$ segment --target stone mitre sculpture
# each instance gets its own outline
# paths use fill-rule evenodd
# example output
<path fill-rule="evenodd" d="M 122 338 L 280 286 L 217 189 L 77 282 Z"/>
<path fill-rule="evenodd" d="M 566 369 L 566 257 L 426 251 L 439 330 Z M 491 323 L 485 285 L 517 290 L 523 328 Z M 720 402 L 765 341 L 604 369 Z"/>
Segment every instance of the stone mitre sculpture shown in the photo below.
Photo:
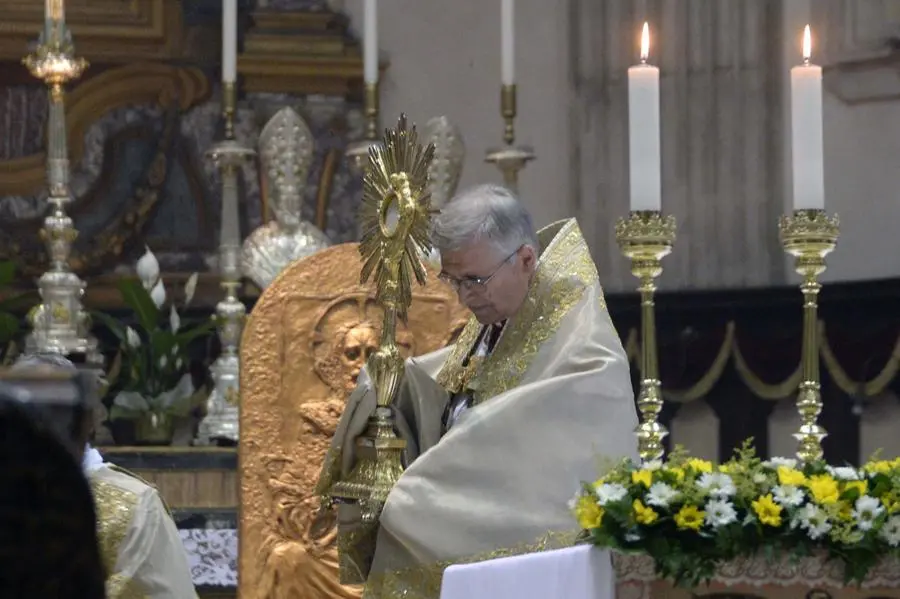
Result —
<path fill-rule="evenodd" d="M 424 131 L 424 144 L 433 143 L 435 148 L 433 160 L 428 169 L 429 180 L 428 185 L 431 195 L 431 204 L 435 209 L 439 209 L 449 201 L 454 195 L 461 177 L 465 154 L 465 147 L 460 130 L 450 122 L 446 116 L 438 116 L 430 119 L 426 124 Z M 428 258 L 428 262 L 437 269 L 441 268 L 439 254 L 435 248 Z"/>
<path fill-rule="evenodd" d="M 287 265 L 330 245 L 324 233 L 301 217 L 303 194 L 313 157 L 313 135 L 304 120 L 291 107 L 283 107 L 264 126 L 259 139 L 260 164 L 263 175 L 263 192 L 268 194 L 267 200 L 276 218 L 253 231 L 243 244 L 242 265 L 244 274 L 262 289 L 266 288 Z"/>

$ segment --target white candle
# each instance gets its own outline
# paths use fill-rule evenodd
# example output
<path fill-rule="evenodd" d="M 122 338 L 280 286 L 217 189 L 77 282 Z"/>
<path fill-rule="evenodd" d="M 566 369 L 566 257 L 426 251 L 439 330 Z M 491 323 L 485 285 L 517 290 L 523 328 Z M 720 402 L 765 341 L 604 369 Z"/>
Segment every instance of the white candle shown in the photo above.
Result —
<path fill-rule="evenodd" d="M 45 0 L 45 19 L 49 20 L 64 21 L 64 9 L 63 0 Z"/>
<path fill-rule="evenodd" d="M 811 48 L 810 28 L 807 24 L 804 31 L 803 46 L 804 64 L 791 68 L 791 115 L 792 137 L 793 189 L 793 205 L 795 210 L 812 209 L 824 209 L 824 170 L 822 72 L 821 67 L 810 64 Z"/>
<path fill-rule="evenodd" d="M 642 29 L 641 50 L 641 64 L 628 68 L 629 144 L 630 189 L 630 207 L 631 211 L 661 209 L 661 165 L 659 69 L 646 63 L 649 53 L 649 28 L 646 22 Z"/>
<path fill-rule="evenodd" d="M 236 77 L 237 31 L 237 0 L 223 0 L 222 43 L 222 80 L 225 82 L 236 82 Z"/>
<path fill-rule="evenodd" d="M 501 55 L 502 65 L 501 74 L 501 83 L 504 85 L 514 85 L 515 79 L 515 35 L 514 0 L 502 0 L 501 9 Z"/>
<path fill-rule="evenodd" d="M 378 58 L 378 25 L 377 0 L 364 0 L 364 34 L 363 47 L 364 69 L 364 80 L 366 84 L 376 85 L 379 79 Z"/>

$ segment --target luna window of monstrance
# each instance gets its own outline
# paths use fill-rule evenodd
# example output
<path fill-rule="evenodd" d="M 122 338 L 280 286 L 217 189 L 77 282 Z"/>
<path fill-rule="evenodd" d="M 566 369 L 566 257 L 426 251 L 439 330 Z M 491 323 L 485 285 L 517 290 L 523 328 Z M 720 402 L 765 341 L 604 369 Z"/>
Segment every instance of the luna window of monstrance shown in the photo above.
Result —
<path fill-rule="evenodd" d="M 303 199 L 314 154 L 314 137 L 305 121 L 291 107 L 283 107 L 264 126 L 259 139 L 259 151 L 264 191 L 275 218 L 252 232 L 244 242 L 242 252 L 242 266 L 244 274 L 262 289 L 266 288 L 285 267 L 292 262 L 331 245 L 325 234 L 301 216 Z"/>

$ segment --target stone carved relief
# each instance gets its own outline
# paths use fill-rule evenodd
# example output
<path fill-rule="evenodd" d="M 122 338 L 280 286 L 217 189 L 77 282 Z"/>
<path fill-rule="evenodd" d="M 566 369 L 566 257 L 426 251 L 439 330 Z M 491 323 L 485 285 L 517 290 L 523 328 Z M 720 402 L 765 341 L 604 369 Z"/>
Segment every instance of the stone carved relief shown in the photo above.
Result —
<path fill-rule="evenodd" d="M 373 300 L 374 289 L 359 284 L 359 260 L 357 244 L 344 244 L 326 249 L 293 263 L 264 291 L 248 320 L 242 342 L 242 398 L 240 456 L 241 461 L 240 594 L 246 599 L 273 599 L 301 597 L 307 599 L 359 597 L 359 589 L 338 584 L 338 567 L 333 513 L 319 514 L 314 488 L 324 457 L 358 372 L 379 341 L 382 313 Z M 458 332 L 468 315 L 451 290 L 439 282 L 432 271 L 427 286 L 415 289 L 407 325 L 398 332 L 399 344 L 407 356 L 420 355 L 444 347 Z"/>

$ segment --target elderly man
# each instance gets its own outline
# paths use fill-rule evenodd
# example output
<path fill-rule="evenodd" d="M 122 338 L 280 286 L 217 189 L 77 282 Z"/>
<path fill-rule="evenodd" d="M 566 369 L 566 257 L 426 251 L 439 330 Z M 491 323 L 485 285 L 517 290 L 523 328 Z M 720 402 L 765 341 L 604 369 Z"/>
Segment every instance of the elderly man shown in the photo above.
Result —
<path fill-rule="evenodd" d="M 175 525 L 157 491 L 147 483 L 122 469 L 104 462 L 99 453 L 87 444 L 93 416 L 88 413 L 81 431 L 75 433 L 77 446 L 86 448 L 83 457 L 83 468 L 90 484 L 96 508 L 101 553 L 107 571 L 106 590 L 107 599 L 196 599 L 196 595 L 184 548 Z M 39 374 L 43 371 L 76 371 L 76 366 L 62 356 L 55 354 L 32 354 L 21 357 L 12 367 L 12 371 Z"/>
<path fill-rule="evenodd" d="M 447 565 L 551 548 L 571 542 L 578 531 L 567 504 L 580 481 L 595 479 L 597 458 L 636 457 L 635 429 L 637 418 L 628 365 L 623 348 L 607 312 L 597 272 L 575 220 L 562 221 L 535 233 L 529 213 L 506 188 L 487 185 L 465 191 L 446 205 L 436 219 L 434 235 L 442 266 L 441 279 L 453 287 L 474 315 L 452 347 L 408 362 L 397 404 L 397 428 L 407 440 L 407 468 L 388 497 L 380 518 L 373 552 L 358 506 L 343 504 L 338 507 L 344 581 L 366 583 L 366 597 L 438 598 L 442 571 Z M 349 473 L 355 462 L 355 439 L 363 432 L 376 402 L 367 373 L 363 372 L 344 412 L 318 487 L 324 494 Z"/>

